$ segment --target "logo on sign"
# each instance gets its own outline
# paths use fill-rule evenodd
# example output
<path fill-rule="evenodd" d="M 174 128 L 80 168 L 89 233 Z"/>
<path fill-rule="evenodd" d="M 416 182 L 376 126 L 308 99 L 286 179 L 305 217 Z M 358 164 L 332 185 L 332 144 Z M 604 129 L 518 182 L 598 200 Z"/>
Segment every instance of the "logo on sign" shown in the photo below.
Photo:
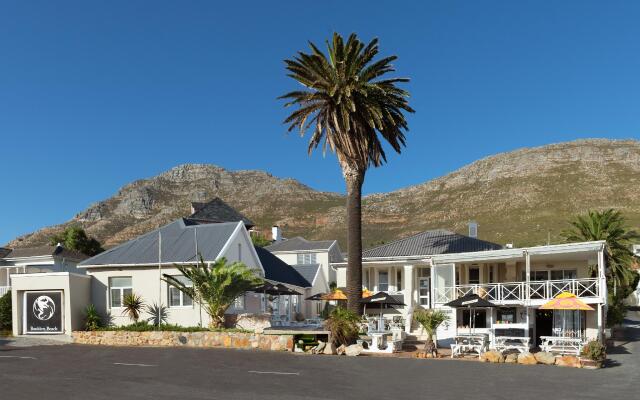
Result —
<path fill-rule="evenodd" d="M 46 321 L 52 318 L 55 312 L 55 304 L 52 298 L 46 295 L 42 295 L 37 298 L 34 302 L 32 307 L 33 315 L 38 319 L 42 321 Z"/>
<path fill-rule="evenodd" d="M 474 300 L 470 300 L 462 302 L 462 306 L 463 305 L 473 304 L 478 302 L 478 299 L 472 299 Z"/>

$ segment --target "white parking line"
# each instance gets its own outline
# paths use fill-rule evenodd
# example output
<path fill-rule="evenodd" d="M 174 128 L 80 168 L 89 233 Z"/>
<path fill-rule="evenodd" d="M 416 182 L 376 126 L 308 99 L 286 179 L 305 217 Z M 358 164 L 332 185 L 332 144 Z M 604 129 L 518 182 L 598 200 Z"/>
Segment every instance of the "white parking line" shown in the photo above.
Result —
<path fill-rule="evenodd" d="M 250 370 L 252 371 L 248 371 L 248 373 L 264 374 L 283 375 L 300 375 L 300 373 L 298 372 L 287 372 L 267 371 L 256 371 Z"/>
<path fill-rule="evenodd" d="M 27 359 L 36 359 L 35 357 L 25 356 L 0 356 L 0 358 L 10 358 Z"/>
<path fill-rule="evenodd" d="M 146 364 L 130 363 L 112 363 L 115 365 L 129 366 L 148 367 L 156 367 L 157 365 Z"/>

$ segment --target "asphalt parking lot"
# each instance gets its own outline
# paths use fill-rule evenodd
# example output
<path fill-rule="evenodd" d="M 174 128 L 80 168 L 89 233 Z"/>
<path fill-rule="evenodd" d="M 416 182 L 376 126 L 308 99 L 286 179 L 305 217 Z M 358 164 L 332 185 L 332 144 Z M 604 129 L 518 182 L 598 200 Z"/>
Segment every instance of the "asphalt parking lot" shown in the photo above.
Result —
<path fill-rule="evenodd" d="M 483 364 L 471 361 L 403 359 L 399 358 L 314 356 L 265 352 L 215 349 L 155 348 L 120 348 L 73 345 L 18 347 L 0 345 L 0 399 L 67 399 L 72 398 L 95 399 L 278 399 L 361 399 L 371 398 L 404 399 L 430 398 L 445 399 L 601 399 L 605 398 L 637 399 L 640 374 L 640 319 L 635 312 L 628 324 L 626 339 L 611 352 L 609 366 L 601 370 L 583 370 L 557 367 Z"/>

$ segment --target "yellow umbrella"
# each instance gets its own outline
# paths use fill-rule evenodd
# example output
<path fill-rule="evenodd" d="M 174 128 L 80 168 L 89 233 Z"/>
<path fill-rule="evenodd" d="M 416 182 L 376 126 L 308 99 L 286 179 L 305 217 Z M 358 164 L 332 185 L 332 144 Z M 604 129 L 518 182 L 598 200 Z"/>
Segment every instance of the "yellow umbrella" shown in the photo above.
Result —
<path fill-rule="evenodd" d="M 332 292 L 326 294 L 322 296 L 321 295 L 321 299 L 330 301 L 335 300 L 347 300 L 347 295 L 339 289 L 337 289 Z"/>
<path fill-rule="evenodd" d="M 539 307 L 540 309 L 551 310 L 574 310 L 595 311 L 592 307 L 578 299 L 574 294 L 567 292 L 562 292 L 553 299 L 543 305 Z"/>
<path fill-rule="evenodd" d="M 372 292 L 365 288 L 362 293 L 362 297 L 365 298 L 369 297 L 373 295 L 373 292 Z"/>

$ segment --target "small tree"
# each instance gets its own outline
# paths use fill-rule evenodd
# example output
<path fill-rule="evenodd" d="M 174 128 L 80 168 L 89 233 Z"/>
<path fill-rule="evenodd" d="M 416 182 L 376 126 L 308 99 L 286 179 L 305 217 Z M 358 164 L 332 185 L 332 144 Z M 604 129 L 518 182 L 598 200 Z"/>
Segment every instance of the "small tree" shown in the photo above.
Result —
<path fill-rule="evenodd" d="M 141 316 L 140 315 L 144 308 L 145 304 L 141 296 L 134 293 L 131 293 L 124 296 L 122 304 L 123 304 L 123 314 L 129 316 L 136 324 Z"/>
<path fill-rule="evenodd" d="M 92 331 L 96 330 L 101 326 L 102 320 L 97 310 L 93 304 L 89 304 L 85 310 L 85 329 L 88 331 Z"/>
<path fill-rule="evenodd" d="M 190 297 L 204 309 L 210 317 L 210 329 L 217 329 L 224 326 L 224 313 L 239 296 L 263 283 L 262 279 L 251 269 L 244 264 L 239 262 L 228 264 L 224 257 L 210 264 L 205 263 L 200 255 L 200 262 L 194 265 L 174 265 L 183 275 L 190 280 L 191 285 L 185 284 L 171 275 L 163 274 L 163 280 Z"/>
<path fill-rule="evenodd" d="M 255 233 L 251 235 L 252 242 L 254 246 L 259 247 L 263 247 L 267 246 L 271 244 L 271 241 L 268 239 L 263 235 L 259 233 Z"/>
<path fill-rule="evenodd" d="M 12 330 L 12 306 L 11 291 L 0 297 L 0 331 L 8 330 Z"/>
<path fill-rule="evenodd" d="M 329 316 L 325 321 L 325 328 L 330 331 L 333 342 L 339 345 L 350 345 L 358 338 L 359 330 L 359 324 L 361 320 L 360 316 L 354 312 L 342 307 L 336 307 L 330 312 Z"/>
<path fill-rule="evenodd" d="M 414 320 L 419 323 L 427 334 L 428 339 L 425 345 L 425 352 L 430 353 L 437 354 L 437 346 L 433 340 L 438 327 L 443 323 L 448 320 L 448 314 L 440 310 L 431 310 L 419 309 L 414 312 Z"/>
<path fill-rule="evenodd" d="M 88 236 L 82 227 L 76 225 L 65 227 L 63 232 L 50 238 L 50 245 L 62 244 L 64 248 L 80 252 L 89 256 L 93 256 L 104 251 L 99 241 L 92 237 Z"/>

